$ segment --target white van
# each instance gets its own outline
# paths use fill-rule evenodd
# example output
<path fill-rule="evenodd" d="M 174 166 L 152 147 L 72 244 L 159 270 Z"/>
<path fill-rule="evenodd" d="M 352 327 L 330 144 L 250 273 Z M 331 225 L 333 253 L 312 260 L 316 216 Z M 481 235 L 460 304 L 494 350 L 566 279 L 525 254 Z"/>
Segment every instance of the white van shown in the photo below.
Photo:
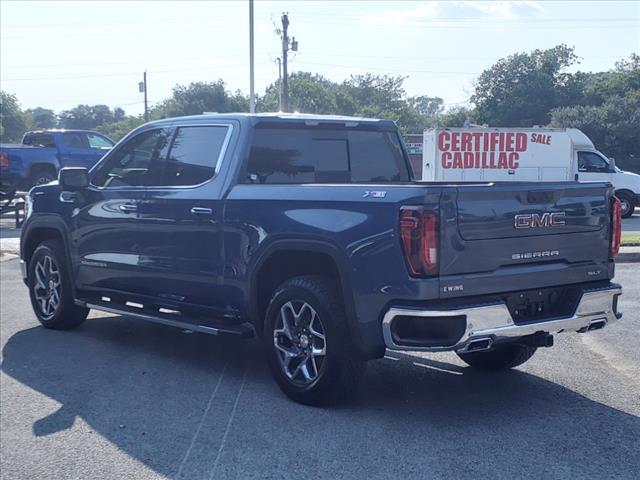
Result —
<path fill-rule="evenodd" d="M 465 127 L 432 129 L 424 132 L 422 159 L 422 180 L 436 182 L 467 181 L 534 181 L 545 182 L 577 180 L 581 182 L 596 181 L 608 181 L 612 183 L 621 202 L 623 217 L 631 217 L 636 206 L 640 204 L 640 175 L 623 171 L 615 167 L 614 161 L 596 150 L 590 139 L 578 129 Z"/>

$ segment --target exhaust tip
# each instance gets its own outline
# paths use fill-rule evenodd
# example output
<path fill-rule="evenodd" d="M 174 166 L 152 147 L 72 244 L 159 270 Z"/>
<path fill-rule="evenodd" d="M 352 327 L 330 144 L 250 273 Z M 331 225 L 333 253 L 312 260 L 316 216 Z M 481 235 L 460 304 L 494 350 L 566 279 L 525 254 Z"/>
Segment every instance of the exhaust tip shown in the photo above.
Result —
<path fill-rule="evenodd" d="M 483 339 L 472 340 L 463 351 L 468 352 L 473 352 L 478 351 L 487 350 L 492 347 L 493 340 L 490 338 L 481 338 Z"/>
<path fill-rule="evenodd" d="M 588 331 L 592 331 L 602 329 L 606 324 L 606 320 L 602 319 L 601 320 L 597 320 L 592 322 L 588 327 Z"/>

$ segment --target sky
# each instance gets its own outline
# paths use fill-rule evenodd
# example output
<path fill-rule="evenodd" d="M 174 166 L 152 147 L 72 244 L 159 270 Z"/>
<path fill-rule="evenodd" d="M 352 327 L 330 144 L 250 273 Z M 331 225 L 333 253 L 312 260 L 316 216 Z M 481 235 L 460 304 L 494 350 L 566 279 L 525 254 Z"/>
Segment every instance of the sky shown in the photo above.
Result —
<path fill-rule="evenodd" d="M 573 46 L 582 62 L 572 70 L 599 71 L 611 69 L 616 61 L 640 51 L 640 1 L 499 1 L 493 2 L 459 1 L 254 1 L 255 22 L 255 85 L 259 94 L 278 77 L 277 59 L 281 54 L 281 42 L 275 31 L 283 11 L 290 15 L 289 35 L 299 41 L 298 53 L 290 53 L 289 71 L 310 71 L 339 82 L 354 74 L 372 73 L 407 76 L 404 86 L 408 95 L 442 96 L 447 107 L 468 103 L 477 76 L 497 60 L 514 53 L 549 48 L 562 43 Z M 60 111 L 82 104 L 103 104 L 124 109 L 129 115 L 143 112 L 143 97 L 137 87 L 147 69 L 149 102 L 153 104 L 169 97 L 175 84 L 223 79 L 231 90 L 249 91 L 249 1 L 107 1 L 37 2 L 2 0 L 0 4 L 0 88 L 17 96 L 23 108 L 44 107 Z"/>

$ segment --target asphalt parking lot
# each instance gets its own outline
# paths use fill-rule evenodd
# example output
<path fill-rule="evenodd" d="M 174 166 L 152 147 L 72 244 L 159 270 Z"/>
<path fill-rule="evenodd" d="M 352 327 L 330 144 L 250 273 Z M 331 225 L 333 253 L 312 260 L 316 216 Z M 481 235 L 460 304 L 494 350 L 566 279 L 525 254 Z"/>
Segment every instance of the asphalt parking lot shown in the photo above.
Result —
<path fill-rule="evenodd" d="M 206 336 L 116 316 L 94 315 L 80 329 L 66 333 L 41 328 L 32 314 L 15 259 L 0 263 L 2 303 L 1 313 L 0 444 L 2 479 L 93 479 L 352 478 L 636 478 L 640 467 L 640 356 L 636 338 L 640 327 L 639 264 L 618 265 L 618 280 L 626 287 L 622 302 L 625 319 L 597 333 L 558 336 L 555 348 L 540 350 L 528 364 L 506 374 L 481 374 L 470 371 L 453 354 L 407 355 L 394 352 L 370 364 L 361 394 L 355 401 L 329 409 L 306 407 L 287 401 L 270 378 L 258 342 Z"/>

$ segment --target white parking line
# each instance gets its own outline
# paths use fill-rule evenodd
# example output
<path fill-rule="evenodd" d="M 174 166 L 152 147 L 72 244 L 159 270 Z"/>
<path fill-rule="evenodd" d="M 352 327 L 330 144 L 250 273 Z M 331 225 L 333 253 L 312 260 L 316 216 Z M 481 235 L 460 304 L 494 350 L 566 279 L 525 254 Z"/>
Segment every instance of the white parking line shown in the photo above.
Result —
<path fill-rule="evenodd" d="M 217 393 L 223 378 L 225 372 L 227 367 L 228 361 L 224 366 L 222 372 L 210 397 L 205 410 L 203 414 L 190 444 L 188 448 L 177 472 L 175 476 L 176 479 L 180 478 L 182 471 L 199 435 L 206 417 L 210 410 L 214 399 Z"/>
<path fill-rule="evenodd" d="M 439 371 L 446 373 L 458 375 L 463 375 L 463 373 L 458 371 L 450 370 L 433 366 L 431 365 L 422 364 L 417 362 L 413 362 L 413 365 L 420 367 L 431 369 Z"/>
<path fill-rule="evenodd" d="M 215 461 L 213 469 L 211 474 L 209 478 L 212 480 L 215 476 L 219 461 L 233 420 L 235 415 L 240 397 L 245 383 L 248 367 L 245 366 L 244 370 L 241 384 L 237 395 L 234 404 L 232 411 L 225 430 Z"/>

